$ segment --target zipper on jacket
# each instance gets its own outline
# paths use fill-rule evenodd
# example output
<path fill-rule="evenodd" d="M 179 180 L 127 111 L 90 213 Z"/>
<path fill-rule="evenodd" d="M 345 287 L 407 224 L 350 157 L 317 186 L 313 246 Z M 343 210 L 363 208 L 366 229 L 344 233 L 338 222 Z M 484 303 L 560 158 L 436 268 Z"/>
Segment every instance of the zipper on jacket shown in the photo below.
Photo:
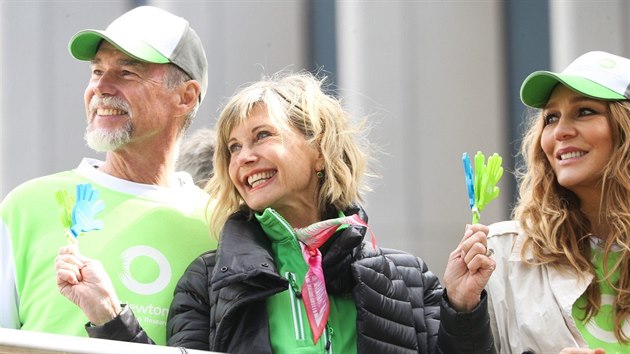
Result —
<path fill-rule="evenodd" d="M 291 272 L 286 272 L 285 276 L 289 281 L 290 286 L 289 293 L 293 318 L 294 331 L 296 340 L 301 341 L 305 340 L 305 335 L 304 330 L 302 313 L 301 308 L 301 303 L 302 295 L 297 285 L 296 280 L 295 274 Z"/>
<path fill-rule="evenodd" d="M 332 326 L 328 323 L 326 325 L 326 330 L 323 335 L 323 339 L 325 344 L 325 353 L 330 354 L 334 353 L 333 352 L 333 348 L 332 341 L 334 333 L 333 330 Z"/>

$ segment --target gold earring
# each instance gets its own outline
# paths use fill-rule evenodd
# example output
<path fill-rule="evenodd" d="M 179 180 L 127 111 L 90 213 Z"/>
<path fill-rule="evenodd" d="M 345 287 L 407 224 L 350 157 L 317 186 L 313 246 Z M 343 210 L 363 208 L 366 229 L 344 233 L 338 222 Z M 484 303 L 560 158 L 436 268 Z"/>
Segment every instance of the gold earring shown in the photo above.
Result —
<path fill-rule="evenodd" d="M 322 179 L 324 176 L 324 172 L 320 170 L 321 171 L 316 171 L 316 175 L 318 179 Z"/>

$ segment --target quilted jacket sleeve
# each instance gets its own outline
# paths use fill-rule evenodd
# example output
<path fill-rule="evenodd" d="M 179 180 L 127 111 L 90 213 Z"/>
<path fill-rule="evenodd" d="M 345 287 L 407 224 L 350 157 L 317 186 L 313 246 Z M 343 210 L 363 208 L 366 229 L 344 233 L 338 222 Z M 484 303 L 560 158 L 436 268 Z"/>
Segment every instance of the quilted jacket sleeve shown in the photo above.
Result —
<path fill-rule="evenodd" d="M 412 306 L 418 346 L 420 353 L 436 353 L 438 331 L 440 326 L 440 299 L 442 295 L 442 287 L 438 279 L 428 268 L 425 262 L 420 258 L 402 251 L 387 249 L 382 249 L 388 259 L 395 264 L 402 277 L 409 292 L 409 300 Z"/>
<path fill-rule="evenodd" d="M 86 326 L 86 330 L 90 338 L 96 338 L 123 341 L 148 344 L 154 344 L 153 341 L 142 328 L 132 311 L 129 307 L 125 306 L 120 314 L 110 321 L 100 326 L 92 326 L 88 323 Z"/>
<path fill-rule="evenodd" d="M 428 352 L 433 353 L 438 345 L 438 336 L 441 318 L 440 300 L 443 293 L 443 289 L 436 275 L 429 270 L 425 262 L 421 258 L 416 258 L 421 268 L 422 280 L 424 287 L 423 299 L 424 303 L 424 320 L 426 327 Z"/>
<path fill-rule="evenodd" d="M 383 249 L 388 258 L 395 263 L 409 290 L 414 314 L 420 352 L 452 354 L 466 353 L 475 354 L 492 354 L 496 353 L 494 346 L 487 308 L 487 294 L 483 291 L 481 302 L 471 313 L 458 313 L 449 305 L 445 290 L 441 285 L 437 276 L 429 270 L 425 262 L 420 258 L 395 250 Z"/>
<path fill-rule="evenodd" d="M 490 325 L 490 321 L 488 311 L 487 294 L 484 289 L 481 295 L 481 300 L 478 306 L 470 312 L 463 313 L 455 311 L 448 302 L 446 290 L 444 290 L 444 294 L 441 298 L 441 323 L 438 338 L 438 346 L 442 353 L 484 353 L 495 354 L 496 351 Z"/>
<path fill-rule="evenodd" d="M 176 287 L 173 301 L 170 308 L 167 324 L 167 342 L 168 346 L 183 347 L 191 349 L 209 350 L 210 346 L 209 340 L 210 330 L 210 313 L 209 290 L 208 285 L 215 263 L 216 252 L 212 251 L 204 254 L 191 263 L 181 278 Z"/>

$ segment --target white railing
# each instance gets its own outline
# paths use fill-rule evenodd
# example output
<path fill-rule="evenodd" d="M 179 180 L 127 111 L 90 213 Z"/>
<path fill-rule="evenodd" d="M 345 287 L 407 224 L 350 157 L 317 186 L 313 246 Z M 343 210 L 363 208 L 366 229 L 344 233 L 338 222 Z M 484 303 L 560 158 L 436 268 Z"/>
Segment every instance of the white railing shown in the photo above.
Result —
<path fill-rule="evenodd" d="M 141 344 L 99 339 L 88 338 L 37 332 L 0 328 L 0 354 L 28 353 L 47 354 L 111 354 L 126 353 L 141 354 L 145 353 L 158 354 L 180 354 L 184 353 L 195 354 L 207 354 L 211 352 L 171 347 Z"/>

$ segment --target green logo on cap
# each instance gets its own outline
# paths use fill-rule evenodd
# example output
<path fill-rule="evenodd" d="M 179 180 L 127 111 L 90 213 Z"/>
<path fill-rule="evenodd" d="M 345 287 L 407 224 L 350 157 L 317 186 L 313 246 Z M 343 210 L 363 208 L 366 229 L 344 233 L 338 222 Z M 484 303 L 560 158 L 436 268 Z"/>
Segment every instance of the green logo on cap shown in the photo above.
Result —
<path fill-rule="evenodd" d="M 617 62 L 612 59 L 608 58 L 605 59 L 604 59 L 598 64 L 604 69 L 611 69 L 615 67 Z"/>

